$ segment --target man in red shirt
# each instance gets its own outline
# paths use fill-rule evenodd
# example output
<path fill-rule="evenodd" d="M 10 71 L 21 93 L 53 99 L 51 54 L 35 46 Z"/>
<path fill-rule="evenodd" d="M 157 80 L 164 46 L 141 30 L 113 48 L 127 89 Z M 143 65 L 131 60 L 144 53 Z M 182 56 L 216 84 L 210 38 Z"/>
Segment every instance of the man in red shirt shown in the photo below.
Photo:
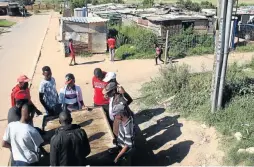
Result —
<path fill-rule="evenodd" d="M 112 37 L 109 37 L 109 39 L 107 41 L 109 49 L 110 57 L 110 61 L 114 62 L 112 61 L 114 61 L 115 51 L 116 40 Z"/>
<path fill-rule="evenodd" d="M 20 92 L 21 91 L 25 91 L 30 104 L 32 104 L 33 108 L 37 115 L 42 115 L 42 114 L 34 105 L 31 100 L 30 91 L 29 86 L 28 88 L 29 84 L 27 83 L 31 80 L 25 75 L 22 75 L 17 79 L 18 83 L 12 90 L 11 97 L 11 105 L 13 108 L 16 104 L 15 99 L 16 94 Z"/>
<path fill-rule="evenodd" d="M 77 64 L 75 60 L 75 51 L 73 45 L 73 40 L 71 39 L 69 39 L 69 50 L 71 58 L 71 61 L 69 65 L 72 66 L 72 62 L 74 61 L 74 65 L 78 65 Z"/>
<path fill-rule="evenodd" d="M 108 119 L 110 126 L 112 121 L 110 121 L 109 114 L 109 99 L 107 99 L 104 97 L 103 90 L 106 86 L 108 83 L 103 81 L 104 78 L 106 74 L 107 73 L 103 71 L 99 68 L 96 68 L 94 71 L 94 77 L 92 79 L 92 83 L 94 90 L 94 106 L 96 107 L 101 106 L 104 110 Z"/>

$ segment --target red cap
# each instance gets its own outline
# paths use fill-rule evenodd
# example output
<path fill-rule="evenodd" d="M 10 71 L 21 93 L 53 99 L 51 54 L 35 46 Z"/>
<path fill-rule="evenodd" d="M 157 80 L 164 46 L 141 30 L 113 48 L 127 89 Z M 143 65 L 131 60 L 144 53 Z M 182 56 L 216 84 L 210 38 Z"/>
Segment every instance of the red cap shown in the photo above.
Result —
<path fill-rule="evenodd" d="M 25 90 L 21 90 L 16 93 L 15 94 L 14 98 L 17 99 L 29 99 L 27 92 Z"/>
<path fill-rule="evenodd" d="M 30 80 L 26 75 L 22 75 L 16 80 L 19 82 L 29 82 Z"/>

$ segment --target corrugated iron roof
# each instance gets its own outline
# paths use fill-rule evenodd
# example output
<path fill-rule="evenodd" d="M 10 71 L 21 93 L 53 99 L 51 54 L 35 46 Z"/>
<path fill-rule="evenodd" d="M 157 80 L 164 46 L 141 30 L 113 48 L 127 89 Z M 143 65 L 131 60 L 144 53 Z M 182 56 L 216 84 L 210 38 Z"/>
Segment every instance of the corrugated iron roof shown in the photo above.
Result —
<path fill-rule="evenodd" d="M 193 20 L 208 19 L 204 16 L 200 15 L 181 15 L 167 14 L 165 15 L 159 15 L 161 16 L 156 15 L 144 16 L 143 14 L 143 17 L 151 21 L 161 21 L 176 20 Z"/>
<path fill-rule="evenodd" d="M 104 19 L 100 17 L 63 17 L 61 19 L 64 21 L 66 21 L 80 23 L 94 23 L 103 22 L 107 22 L 108 20 L 109 19 Z"/>

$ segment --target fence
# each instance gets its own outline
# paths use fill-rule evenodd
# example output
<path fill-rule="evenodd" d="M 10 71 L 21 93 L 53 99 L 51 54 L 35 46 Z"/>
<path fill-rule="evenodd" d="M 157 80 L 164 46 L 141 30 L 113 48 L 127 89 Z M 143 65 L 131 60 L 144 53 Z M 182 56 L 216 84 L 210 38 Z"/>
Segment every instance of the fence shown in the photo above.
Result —
<path fill-rule="evenodd" d="M 31 5 L 27 5 L 24 7 L 28 10 L 56 10 L 61 9 L 62 5 L 63 4 L 35 4 Z"/>
<path fill-rule="evenodd" d="M 205 34 L 206 33 L 202 34 L 197 33 L 192 30 L 187 30 L 168 37 L 168 47 L 169 55 L 173 57 L 183 57 L 193 55 L 213 54 L 214 52 L 214 45 L 215 39 L 213 35 Z M 161 38 L 159 40 L 159 44 L 161 44 L 165 49 L 165 40 Z"/>

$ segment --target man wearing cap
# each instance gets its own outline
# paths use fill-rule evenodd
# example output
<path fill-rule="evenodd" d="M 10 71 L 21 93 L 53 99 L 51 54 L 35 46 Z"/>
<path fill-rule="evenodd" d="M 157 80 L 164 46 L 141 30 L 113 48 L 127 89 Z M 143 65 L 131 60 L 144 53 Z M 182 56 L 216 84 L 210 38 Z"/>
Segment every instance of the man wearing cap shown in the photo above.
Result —
<path fill-rule="evenodd" d="M 21 117 L 21 109 L 24 104 L 28 103 L 28 96 L 26 92 L 24 91 L 20 91 L 15 94 L 15 106 L 11 107 L 8 113 L 8 124 L 12 122 L 19 121 Z"/>
<path fill-rule="evenodd" d="M 121 93 L 120 94 L 116 82 L 110 82 L 106 87 L 103 92 L 105 96 L 109 98 L 110 99 L 109 110 L 109 116 L 111 120 L 111 121 L 115 122 L 113 124 L 113 131 L 116 137 L 118 134 L 119 120 L 114 119 L 113 113 L 113 109 L 115 105 L 119 104 L 123 104 L 125 107 L 126 111 L 132 115 L 132 116 L 134 115 L 132 111 L 130 110 L 129 106 L 133 100 L 127 92 Z"/>
<path fill-rule="evenodd" d="M 123 166 L 131 166 L 131 159 L 133 155 L 135 149 L 134 144 L 134 135 L 135 137 L 134 128 L 134 123 L 133 118 L 126 108 L 126 106 L 120 103 L 114 106 L 113 109 L 112 115 L 113 115 L 115 119 L 119 121 L 119 130 L 117 140 L 118 153 L 114 161 L 117 164 Z"/>
<path fill-rule="evenodd" d="M 65 87 L 60 89 L 59 96 L 59 102 L 62 106 L 63 111 L 69 110 L 70 111 L 79 110 L 85 107 L 83 100 L 82 92 L 80 87 L 76 85 L 75 84 L 75 78 L 73 74 L 69 73 L 70 74 L 67 74 L 65 78 L 66 78 L 66 85 Z"/>
<path fill-rule="evenodd" d="M 55 80 L 52 76 L 52 73 L 50 67 L 46 66 L 45 65 L 42 69 L 43 74 L 44 78 L 41 82 L 40 84 L 39 91 L 39 98 L 41 103 L 45 109 L 48 115 L 53 115 L 57 114 L 58 115 L 60 113 L 55 113 L 58 111 L 55 111 L 57 107 L 58 103 L 58 94 L 56 88 L 56 84 Z"/>
<path fill-rule="evenodd" d="M 12 90 L 11 97 L 11 106 L 14 107 L 16 102 L 15 101 L 15 94 L 22 90 L 23 91 L 27 92 L 26 93 L 30 104 L 32 104 L 35 112 L 36 112 L 37 115 L 42 115 L 42 114 L 34 105 L 31 100 L 30 91 L 29 86 L 28 88 L 29 84 L 27 83 L 31 80 L 25 75 L 22 75 L 17 79 L 18 83 Z"/>

